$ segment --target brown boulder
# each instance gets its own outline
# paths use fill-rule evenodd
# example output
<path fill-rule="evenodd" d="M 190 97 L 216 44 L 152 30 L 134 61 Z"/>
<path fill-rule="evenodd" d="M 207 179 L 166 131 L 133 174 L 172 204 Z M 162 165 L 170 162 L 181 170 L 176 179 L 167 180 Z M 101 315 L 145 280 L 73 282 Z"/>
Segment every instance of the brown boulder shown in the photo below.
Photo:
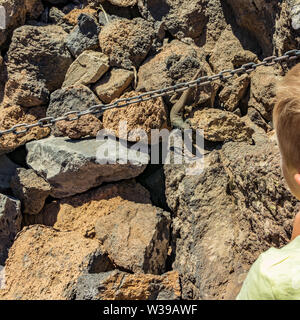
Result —
<path fill-rule="evenodd" d="M 259 127 L 263 129 L 264 129 L 265 132 L 268 132 L 272 130 L 272 128 L 265 120 L 261 115 L 255 108 L 251 107 L 249 107 L 248 110 L 247 115 L 251 121 L 257 125 Z"/>
<path fill-rule="evenodd" d="M 30 124 L 37 122 L 41 118 L 45 117 L 45 111 L 46 111 L 44 107 L 37 107 L 29 109 L 25 109 L 18 106 L 13 106 L 6 108 L 0 108 L 0 131 L 6 130 L 10 128 L 15 125 L 23 123 Z M 51 129 L 47 128 L 36 127 L 31 129 L 26 133 L 18 135 L 11 133 L 0 137 L 0 154 L 6 153 L 10 152 L 29 141 L 41 139 L 49 135 Z M 18 129 L 23 131 L 23 128 Z"/>
<path fill-rule="evenodd" d="M 109 59 L 104 53 L 89 50 L 85 50 L 82 54 L 78 56 L 76 60 L 72 63 L 67 72 L 62 87 L 67 87 L 75 85 L 81 85 L 79 84 L 85 85 L 89 84 L 94 83 L 100 79 L 106 72 L 109 68 Z"/>
<path fill-rule="evenodd" d="M 26 25 L 15 30 L 12 39 L 7 55 L 7 66 L 8 82 L 5 90 L 5 94 L 13 103 L 28 107 L 39 105 L 46 103 L 51 92 L 61 87 L 66 73 L 72 61 L 71 55 L 66 48 L 65 41 L 67 34 L 61 27 L 53 25 L 41 26 L 36 26 Z"/>
<path fill-rule="evenodd" d="M 233 112 L 234 111 L 238 108 L 240 102 L 246 94 L 250 83 L 250 79 L 248 75 L 243 75 L 239 77 L 229 81 L 220 92 L 218 96 L 220 101 L 225 109 L 225 110 Z"/>
<path fill-rule="evenodd" d="M 108 215 L 116 211 L 119 206 L 132 206 L 136 203 L 145 204 L 151 204 L 150 195 L 146 189 L 133 181 L 127 181 L 109 185 L 95 189 L 82 194 L 59 200 L 54 201 L 46 205 L 42 212 L 38 215 L 29 217 L 25 217 L 28 224 L 37 223 L 52 226 L 56 229 L 62 231 L 76 231 L 86 236 L 94 237 L 95 233 L 95 226 L 97 219 L 103 216 Z"/>
<path fill-rule="evenodd" d="M 273 109 L 275 104 L 276 88 L 276 83 L 280 80 L 280 76 L 278 76 L 278 71 L 271 67 L 267 67 L 264 66 L 260 67 L 252 73 L 251 78 L 250 94 L 249 107 L 255 108 L 267 121 L 271 121 Z"/>
<path fill-rule="evenodd" d="M 159 208 L 154 207 L 149 204 L 138 204 L 132 203 L 118 206 L 115 211 L 98 219 L 95 226 L 96 238 L 99 239 L 105 249 L 116 265 L 124 270 L 128 270 L 135 273 L 142 273 L 161 274 L 165 272 L 166 264 L 166 259 L 168 254 L 170 225 L 171 221 L 168 213 Z"/>
<path fill-rule="evenodd" d="M 226 15 L 228 11 L 224 3 L 219 0 L 209 0 L 206 5 L 205 12 L 207 19 L 205 26 L 199 37 L 195 38 L 195 43 L 200 47 L 204 49 L 207 54 L 210 54 L 224 29 L 228 26 L 228 21 Z"/>
<path fill-rule="evenodd" d="M 299 208 L 296 201 L 287 189 L 281 174 L 279 152 L 277 147 L 265 134 L 263 139 L 255 145 L 251 146 L 245 143 L 232 142 L 225 144 L 221 150 L 212 152 L 207 159 L 207 164 L 200 175 L 192 176 L 185 175 L 183 166 L 165 165 L 166 183 L 166 195 L 169 206 L 175 215 L 173 227 L 173 235 L 176 240 L 176 257 L 172 268 L 180 272 L 183 294 L 183 299 L 234 299 L 238 293 L 249 269 L 259 254 L 273 246 L 278 248 L 286 244 L 290 238 L 293 218 Z"/>
<path fill-rule="evenodd" d="M 258 58 L 254 53 L 250 51 L 251 47 L 250 45 L 246 46 L 240 39 L 244 37 L 243 35 L 236 35 L 231 26 L 228 26 L 221 34 L 217 41 L 209 59 L 210 64 L 214 73 L 218 73 L 224 70 L 240 68 L 244 64 L 251 62 L 258 62 Z M 228 111 L 234 111 L 247 92 L 250 80 L 248 75 L 245 74 L 240 76 L 236 76 L 221 84 L 221 89 L 219 95 L 220 101 Z M 226 77 L 229 74 L 225 74 Z"/>
<path fill-rule="evenodd" d="M 11 186 L 13 193 L 22 203 L 24 209 L 23 212 L 27 214 L 37 214 L 41 211 L 44 206 L 46 198 L 50 195 L 51 188 L 49 184 L 42 178 L 37 175 L 34 171 L 30 169 L 18 168 L 15 174 L 12 178 L 11 182 Z"/>
<path fill-rule="evenodd" d="M 103 125 L 99 119 L 93 115 L 84 115 L 77 120 L 71 121 L 61 121 L 56 123 L 57 128 L 59 131 L 63 136 L 67 136 L 71 139 L 79 139 L 83 137 L 89 136 L 92 137 L 96 137 L 99 130 L 103 129 Z"/>
<path fill-rule="evenodd" d="M 130 85 L 134 77 L 134 73 L 128 70 L 122 69 L 113 68 L 110 72 L 106 73 L 99 81 L 95 83 L 93 89 L 101 101 L 108 104 L 113 100 L 119 98 L 123 93 Z"/>
<path fill-rule="evenodd" d="M 195 111 L 192 118 L 189 120 L 193 129 L 199 129 L 204 131 L 204 138 L 210 141 L 216 142 L 231 141 L 248 141 L 250 144 L 252 141 L 252 135 L 254 131 L 249 127 L 246 124 L 240 117 L 230 112 L 217 109 L 209 108 L 211 109 L 206 108 L 204 109 Z"/>
<path fill-rule="evenodd" d="M 132 20 L 124 19 L 115 19 L 110 23 L 103 27 L 99 35 L 99 40 L 102 51 L 104 53 L 110 57 L 110 66 L 121 67 L 129 70 L 140 65 L 146 57 L 151 47 L 154 36 L 154 30 L 151 24 L 140 18 L 136 18 Z"/>
<path fill-rule="evenodd" d="M 6 83 L 5 87 L 4 98 L 4 106 L 15 104 L 25 107 L 30 107 L 44 105 L 48 103 L 49 99 L 49 91 L 46 86 L 44 82 L 37 80 L 36 77 L 29 73 L 24 68 L 24 70 L 10 77 Z"/>
<path fill-rule="evenodd" d="M 152 57 L 148 58 L 140 68 L 138 74 L 138 80 L 137 91 L 149 91 L 159 89 L 177 84 L 180 82 L 190 81 L 194 76 L 196 72 L 200 69 L 203 76 L 208 76 L 212 75 L 211 69 L 205 58 L 205 54 L 203 50 L 194 45 L 189 45 L 177 40 L 173 40 L 173 41 L 163 46 L 161 52 Z M 213 104 L 215 96 L 218 86 L 216 85 L 208 85 L 202 88 L 201 94 L 197 102 L 201 104 L 206 103 Z"/>
<path fill-rule="evenodd" d="M 111 262 L 99 247 L 99 242 L 96 240 L 87 239 L 75 232 L 59 232 L 50 227 L 39 225 L 25 227 L 18 235 L 10 251 L 5 267 L 5 289 L 0 291 L 0 299 L 5 300 L 71 300 L 75 294 L 76 283 L 80 275 L 91 272 L 104 272 L 114 270 Z"/>
<path fill-rule="evenodd" d="M 151 129 L 162 129 L 167 128 L 167 113 L 162 98 L 158 98 L 156 99 L 137 103 L 121 108 L 115 108 L 104 112 L 103 119 L 103 125 L 105 129 L 112 130 L 116 136 L 129 141 L 136 141 L 140 140 L 139 134 L 134 132 L 135 129 L 142 129 L 146 132 L 149 143 L 151 140 Z M 138 92 L 132 91 L 121 96 L 121 99 L 133 97 L 139 94 Z M 122 121 L 126 121 L 127 125 L 127 132 L 119 132 L 119 126 Z M 123 126 L 122 131 L 126 129 Z"/>
<path fill-rule="evenodd" d="M 280 7 L 281 1 L 272 0 L 267 2 L 263 0 L 258 0 L 254 1 L 250 0 L 226 0 L 231 7 L 234 15 L 239 26 L 249 31 L 251 35 L 255 37 L 263 50 L 265 55 L 271 55 L 273 50 L 272 41 L 272 37 L 274 33 L 275 25 L 276 15 L 280 13 L 281 8 Z"/>
<path fill-rule="evenodd" d="M 258 58 L 254 53 L 249 50 L 250 48 L 245 49 L 244 45 L 239 38 L 235 35 L 233 30 L 230 24 L 222 33 L 215 45 L 213 50 L 209 59 L 210 64 L 214 72 L 217 73 L 223 70 L 228 69 L 236 68 L 246 63 L 253 62 L 258 62 Z"/>

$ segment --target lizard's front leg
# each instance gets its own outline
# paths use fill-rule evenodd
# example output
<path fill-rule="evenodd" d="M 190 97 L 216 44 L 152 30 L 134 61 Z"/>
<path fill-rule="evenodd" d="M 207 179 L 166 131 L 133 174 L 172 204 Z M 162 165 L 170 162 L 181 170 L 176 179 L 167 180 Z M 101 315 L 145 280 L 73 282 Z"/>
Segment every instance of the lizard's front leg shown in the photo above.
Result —
<path fill-rule="evenodd" d="M 175 104 L 172 108 L 170 114 L 170 118 L 172 127 L 177 128 L 182 130 L 189 129 L 191 128 L 189 123 L 188 122 L 183 120 L 183 110 L 186 105 L 187 105 L 188 101 L 191 96 L 193 91 L 196 88 L 188 88 L 181 96 L 180 98 Z M 198 70 L 192 80 L 196 80 L 197 78 L 201 76 L 202 71 Z"/>

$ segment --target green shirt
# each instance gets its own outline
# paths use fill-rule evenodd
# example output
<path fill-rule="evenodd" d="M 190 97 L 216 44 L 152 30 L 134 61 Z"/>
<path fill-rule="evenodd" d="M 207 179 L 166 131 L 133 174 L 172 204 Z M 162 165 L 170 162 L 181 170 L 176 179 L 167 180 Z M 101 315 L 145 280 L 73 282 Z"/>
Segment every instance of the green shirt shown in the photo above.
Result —
<path fill-rule="evenodd" d="M 300 300 L 300 235 L 292 241 L 292 242 L 280 249 L 272 248 L 261 254 L 254 264 L 252 266 L 244 282 L 241 290 L 236 299 L 239 300 Z"/>

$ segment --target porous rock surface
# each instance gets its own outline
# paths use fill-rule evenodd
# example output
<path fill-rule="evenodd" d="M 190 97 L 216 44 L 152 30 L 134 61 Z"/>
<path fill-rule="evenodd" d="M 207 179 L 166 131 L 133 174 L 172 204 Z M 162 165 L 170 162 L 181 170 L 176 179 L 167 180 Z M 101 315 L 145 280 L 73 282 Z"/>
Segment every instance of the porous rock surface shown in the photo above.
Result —
<path fill-rule="evenodd" d="M 252 135 L 254 131 L 249 127 L 246 124 L 241 118 L 234 114 L 229 112 L 211 108 L 207 108 L 195 111 L 192 118 L 190 120 L 192 128 L 196 130 L 203 130 L 205 140 L 216 142 L 230 141 L 228 140 L 237 141 L 246 141 L 250 143 L 252 142 Z"/>
<path fill-rule="evenodd" d="M 173 268 L 179 272 L 182 278 L 183 299 L 234 299 L 238 293 L 250 267 L 260 254 L 271 246 L 280 247 L 286 244 L 290 237 L 292 219 L 298 208 L 296 199 L 287 190 L 281 174 L 278 147 L 267 138 L 263 138 L 259 144 L 252 146 L 243 143 L 229 142 L 219 151 L 214 151 L 207 160 L 207 164 L 202 174 L 197 176 L 186 176 L 184 168 L 177 166 L 165 165 L 166 183 L 166 194 L 169 207 L 177 215 L 173 221 L 173 230 L 176 241 L 176 255 Z"/>
<path fill-rule="evenodd" d="M 43 210 L 39 215 L 31 216 L 26 216 L 26 224 L 43 224 L 49 226 L 53 226 L 56 230 L 65 231 L 75 231 L 79 232 L 83 235 L 91 238 L 95 237 L 95 224 L 99 218 L 118 211 L 118 207 L 132 207 L 136 204 L 150 205 L 151 203 L 149 192 L 139 184 L 136 184 L 134 180 L 129 180 L 113 184 L 108 184 L 81 194 L 59 200 L 54 201 L 46 205 Z"/>
<path fill-rule="evenodd" d="M 0 249 L 0 265 L 5 267 L 7 290 L 0 290 L 1 299 L 149 299 L 235 299 L 250 267 L 260 253 L 272 247 L 280 248 L 290 241 L 293 219 L 300 205 L 291 195 L 281 176 L 279 152 L 272 124 L 272 113 L 275 102 L 276 84 L 298 60 L 278 59 L 276 64 L 261 61 L 268 56 L 279 56 L 290 50 L 300 48 L 300 0 L 224 0 L 100 0 L 84 1 L 48 0 L 0 0 L 5 9 L 0 12 L 6 19 L 6 28 L 0 30 L 0 166 Z M 184 165 L 149 164 L 149 139 L 151 130 L 171 129 L 170 112 L 181 96 L 181 86 L 168 90 L 164 88 L 192 80 L 196 73 L 206 85 L 193 91 L 177 113 L 193 131 L 204 129 L 204 145 L 199 148 L 205 155 L 203 162 L 189 162 Z M 128 99 L 150 90 L 167 91 L 168 95 L 120 108 L 99 112 L 102 104 L 110 104 L 120 98 Z M 145 142 L 140 137 L 124 135 L 125 119 L 129 130 L 145 129 Z M 223 71 L 223 79 L 206 78 Z M 78 120 L 77 114 L 97 105 Z M 19 127 L 8 134 L 1 133 L 15 125 Z M 241 70 L 231 78 L 231 69 Z M 71 111 L 68 118 L 55 119 Z M 36 125 L 28 130 L 27 124 Z M 38 123 L 45 116 L 50 117 Z"/>
<path fill-rule="evenodd" d="M 173 41 L 163 46 L 162 50 L 156 55 L 147 59 L 140 68 L 138 74 L 138 81 L 136 91 L 148 91 L 155 90 L 170 86 L 180 82 L 188 81 L 192 79 L 197 70 L 201 69 L 201 76 L 210 76 L 212 73 L 211 69 L 205 58 L 204 52 L 198 47 L 194 45 L 189 45 L 174 39 Z M 211 85 L 204 86 L 197 102 L 201 104 L 209 102 L 210 105 L 214 103 L 215 93 L 218 87 L 213 84 Z"/>
<path fill-rule="evenodd" d="M 59 232 L 50 227 L 39 225 L 24 228 L 18 235 L 9 253 L 9 257 L 6 264 L 5 269 L 6 280 L 5 285 L 5 290 L 0 290 L 0 298 L 7 300 L 69 300 L 74 298 L 77 279 L 81 274 L 97 271 L 105 272 L 113 269 L 111 262 L 105 254 L 100 248 L 97 240 L 86 239 L 78 233 L 63 232 Z"/>
<path fill-rule="evenodd" d="M 110 57 L 110 62 L 111 66 L 120 67 L 127 69 L 132 69 L 132 67 L 138 67 L 146 57 L 151 47 L 154 36 L 154 30 L 151 23 L 149 23 L 139 18 L 133 20 L 121 19 L 117 19 L 106 25 L 101 31 L 99 35 L 99 40 L 102 51 Z"/>
<path fill-rule="evenodd" d="M 0 195 L 0 265 L 4 265 L 4 263 L 7 257 L 9 249 L 13 243 L 14 239 L 16 235 L 21 229 L 22 216 L 21 213 L 21 206 L 20 201 L 14 198 L 1 194 Z"/>
<path fill-rule="evenodd" d="M 148 140 L 150 143 L 152 129 L 157 129 L 159 130 L 168 128 L 167 119 L 167 112 L 163 101 L 160 97 L 152 101 L 140 102 L 124 108 L 114 109 L 108 110 L 104 112 L 103 120 L 103 124 L 105 128 L 112 131 L 117 137 L 131 141 Z M 140 93 L 133 91 L 120 96 L 123 99 L 138 96 Z M 140 128 L 146 133 L 146 137 L 142 136 L 138 131 Z M 123 129 L 126 125 L 127 130 Z M 121 125 L 123 121 L 124 125 Z M 133 131 L 137 130 L 137 133 Z"/>
<path fill-rule="evenodd" d="M 11 107 L 0 109 L 0 131 L 9 129 L 14 126 L 20 124 L 31 124 L 36 123 L 38 119 L 42 118 L 46 116 L 45 109 L 44 107 L 39 107 L 27 109 L 17 106 L 11 106 Z M 51 129 L 47 128 L 41 128 L 38 126 L 31 129 L 26 133 L 18 135 L 11 133 L 0 137 L 0 154 L 2 154 L 10 152 L 29 141 L 37 139 L 41 139 L 49 135 Z M 21 131 L 25 128 L 20 128 Z"/>
<path fill-rule="evenodd" d="M 12 39 L 7 56 L 7 66 L 8 80 L 6 87 L 5 94 L 10 101 L 25 107 L 30 107 L 44 104 L 48 102 L 50 92 L 60 88 L 64 80 L 65 75 L 72 61 L 71 56 L 65 45 L 65 40 L 67 33 L 59 26 L 47 25 L 49 26 L 23 26 L 15 30 Z"/>
<path fill-rule="evenodd" d="M 96 238 L 101 242 L 111 258 L 117 266 L 135 273 L 141 273 L 160 274 L 164 273 L 168 249 L 170 230 L 170 218 L 169 214 L 161 209 L 149 205 L 137 204 L 119 206 L 116 211 L 108 215 L 100 217 L 97 221 L 95 227 Z"/>

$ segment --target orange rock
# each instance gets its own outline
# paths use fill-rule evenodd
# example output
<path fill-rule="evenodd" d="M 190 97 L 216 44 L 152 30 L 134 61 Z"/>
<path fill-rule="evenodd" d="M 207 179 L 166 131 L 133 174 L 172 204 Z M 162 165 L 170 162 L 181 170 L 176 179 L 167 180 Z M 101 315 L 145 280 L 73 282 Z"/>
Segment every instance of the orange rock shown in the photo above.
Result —
<path fill-rule="evenodd" d="M 62 134 L 63 136 L 67 136 L 72 139 L 79 139 L 86 136 L 90 136 L 94 137 L 97 135 L 98 131 L 102 129 L 103 127 L 102 123 L 101 122 L 98 118 L 93 115 L 85 115 L 80 118 L 80 119 L 72 121 L 61 121 L 56 123 L 56 125 L 59 130 Z"/>
<path fill-rule="evenodd" d="M 39 225 L 26 227 L 18 234 L 16 239 L 9 252 L 9 256 L 6 262 L 5 271 L 5 286 L 4 290 L 0 290 L 0 299 L 7 300 L 21 299 L 24 300 L 51 300 L 55 299 L 64 300 L 73 298 L 75 286 L 78 278 L 81 274 L 95 271 L 102 272 L 113 270 L 112 265 L 99 248 L 99 244 L 97 240 L 86 239 L 76 232 L 59 232 L 50 227 Z"/>
<path fill-rule="evenodd" d="M 134 203 L 151 204 L 150 195 L 146 189 L 133 181 L 125 181 L 117 184 L 110 184 L 82 194 L 63 199 L 64 200 L 55 201 L 47 205 L 39 215 L 32 217 L 27 217 L 27 223 L 39 223 L 49 225 L 60 231 L 78 231 L 87 236 L 94 236 L 94 230 L 95 224 L 98 218 L 109 214 L 118 210 L 118 207 L 122 205 L 129 208 Z"/>
<path fill-rule="evenodd" d="M 116 265 L 121 268 L 136 273 L 147 273 L 159 275 L 166 271 L 166 261 L 168 253 L 171 221 L 169 213 L 165 212 L 160 208 L 155 207 L 149 204 L 129 203 L 131 204 L 122 204 L 108 215 L 103 216 L 98 219 L 95 226 L 95 232 L 97 237 Z"/>
<path fill-rule="evenodd" d="M 252 137 L 254 130 L 247 125 L 243 119 L 236 115 L 230 112 L 222 110 L 211 108 L 203 108 L 205 109 L 195 111 L 192 118 L 190 120 L 192 128 L 196 130 L 199 129 L 203 130 L 204 138 L 210 141 L 218 142 L 227 141 L 246 141 L 252 144 Z"/>
<path fill-rule="evenodd" d="M 35 107 L 30 109 L 22 108 L 18 106 L 13 106 L 6 108 L 0 108 L 0 131 L 8 129 L 15 125 L 23 123 L 30 124 L 34 123 L 39 119 L 45 116 L 46 109 L 43 107 Z M 0 137 L 0 153 L 6 153 L 10 152 L 29 141 L 41 139 L 49 135 L 51 129 L 47 128 L 36 127 L 29 130 L 28 133 L 17 135 L 12 133 Z M 21 131 L 25 128 L 20 128 Z"/>
<path fill-rule="evenodd" d="M 99 41 L 102 52 L 110 57 L 110 66 L 121 67 L 130 70 L 133 66 L 138 67 L 146 57 L 151 47 L 153 39 L 155 36 L 154 30 L 151 23 L 141 18 L 135 18 L 131 20 L 125 19 L 116 19 L 105 25 L 99 34 Z"/>
<path fill-rule="evenodd" d="M 77 23 L 78 16 L 83 13 L 85 13 L 89 14 L 93 16 L 96 16 L 97 13 L 96 10 L 92 9 L 93 8 L 85 7 L 87 8 L 78 9 L 74 9 L 64 16 L 63 19 L 69 23 L 73 25 L 76 25 Z"/>
<path fill-rule="evenodd" d="M 132 135 L 129 135 L 130 131 L 137 129 L 143 129 L 147 134 L 149 143 L 151 140 L 151 129 L 162 129 L 167 128 L 167 113 L 162 98 L 158 98 L 156 99 L 147 101 L 134 104 L 120 109 L 116 108 L 109 110 L 105 112 L 103 118 L 103 122 L 104 128 L 112 130 L 116 135 L 118 137 L 131 141 L 135 142 L 140 140 L 140 136 L 133 133 L 132 131 Z M 121 121 L 126 121 L 127 125 L 127 133 L 119 132 L 119 125 Z M 135 96 L 140 93 L 133 91 L 132 92 L 126 93 L 121 96 L 121 99 L 125 98 L 129 98 Z"/>

